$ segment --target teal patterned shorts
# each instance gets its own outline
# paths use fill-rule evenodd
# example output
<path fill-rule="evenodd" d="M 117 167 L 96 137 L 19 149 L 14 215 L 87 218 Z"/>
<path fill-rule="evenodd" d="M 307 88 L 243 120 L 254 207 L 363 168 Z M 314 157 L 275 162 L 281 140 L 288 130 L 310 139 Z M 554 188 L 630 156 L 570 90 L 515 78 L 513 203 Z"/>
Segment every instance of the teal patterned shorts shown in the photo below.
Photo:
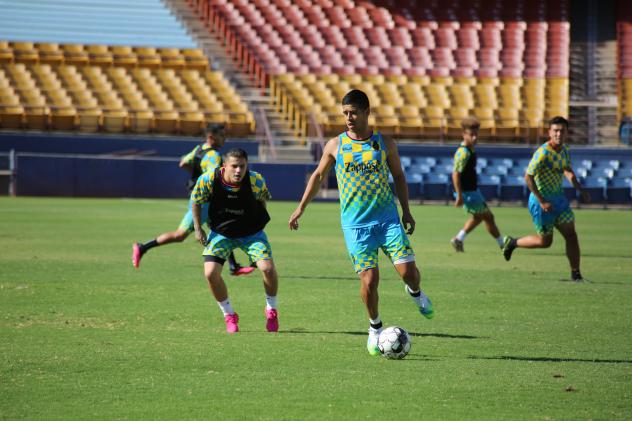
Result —
<path fill-rule="evenodd" d="M 485 213 L 489 211 L 489 209 L 482 194 L 479 189 L 474 191 L 462 191 L 463 203 L 463 208 L 467 213 L 475 215 Z M 456 199 L 456 192 L 454 195 Z"/>
<path fill-rule="evenodd" d="M 381 223 L 365 227 L 353 228 L 343 228 L 343 232 L 348 251 L 356 272 L 358 273 L 365 270 L 378 267 L 378 250 L 381 249 L 384 253 L 395 264 L 414 261 L 414 253 L 412 249 L 408 238 L 400 222 Z"/>
<path fill-rule="evenodd" d="M 251 264 L 260 260 L 272 260 L 272 252 L 270 244 L 263 230 L 255 234 L 249 236 L 234 238 L 229 238 L 213 231 L 210 232 L 207 239 L 208 243 L 203 252 L 203 255 L 206 261 L 225 261 L 233 250 L 238 248 L 244 251 L 248 256 Z"/>

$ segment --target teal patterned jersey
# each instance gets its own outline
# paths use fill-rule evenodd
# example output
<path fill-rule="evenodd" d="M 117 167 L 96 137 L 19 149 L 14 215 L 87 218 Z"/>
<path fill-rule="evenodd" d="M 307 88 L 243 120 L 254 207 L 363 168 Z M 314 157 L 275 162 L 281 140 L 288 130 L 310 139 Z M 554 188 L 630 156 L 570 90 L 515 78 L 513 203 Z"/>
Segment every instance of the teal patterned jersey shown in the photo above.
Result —
<path fill-rule="evenodd" d="M 215 177 L 215 171 L 208 171 L 199 177 L 193 190 L 190 198 L 197 204 L 202 204 L 210 202 L 211 197 L 213 193 L 213 184 Z M 254 171 L 250 171 L 250 179 L 253 195 L 256 200 L 266 201 L 271 199 L 271 195 L 267 187 L 265 180 L 261 174 Z M 235 192 L 239 190 L 239 188 L 234 186 L 222 185 L 227 189 Z"/>
<path fill-rule="evenodd" d="M 563 145 L 559 152 L 557 151 L 547 142 L 537 149 L 532 158 L 527 169 L 527 174 L 534 176 L 536 185 L 539 191 L 543 196 L 547 197 L 563 195 L 563 180 L 564 170 L 571 170 L 572 168 L 568 145 Z"/>
<path fill-rule="evenodd" d="M 211 148 L 212 147 L 206 144 L 202 146 L 198 145 L 189 153 L 182 157 L 182 161 L 187 164 L 191 166 L 193 165 L 195 153 L 201 146 L 203 150 L 212 149 L 211 151 L 207 152 L 201 160 L 200 165 L 202 173 L 215 171 L 214 170 L 218 167 L 222 165 L 222 157 L 220 153 L 216 150 Z"/>
<path fill-rule="evenodd" d="M 383 139 L 379 132 L 374 132 L 370 139 L 360 140 L 353 140 L 345 133 L 339 135 L 339 144 L 336 156 L 335 171 L 340 195 L 341 217 L 342 227 L 363 227 L 385 222 L 398 221 L 399 217 L 392 192 L 388 182 L 389 170 L 387 160 L 387 150 Z"/>

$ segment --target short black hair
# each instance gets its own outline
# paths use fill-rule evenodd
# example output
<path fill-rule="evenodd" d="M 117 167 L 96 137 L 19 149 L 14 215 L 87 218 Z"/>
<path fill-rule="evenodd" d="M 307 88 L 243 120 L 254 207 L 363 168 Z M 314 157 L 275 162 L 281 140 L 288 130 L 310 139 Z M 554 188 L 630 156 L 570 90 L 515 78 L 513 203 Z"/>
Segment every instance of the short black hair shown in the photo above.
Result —
<path fill-rule="evenodd" d="M 568 120 L 561 116 L 554 116 L 549 122 L 549 128 L 553 125 L 564 125 L 568 130 L 569 124 Z"/>
<path fill-rule="evenodd" d="M 362 110 L 367 110 L 370 106 L 368 96 L 362 91 L 357 89 L 353 89 L 344 96 L 342 100 L 342 105 L 352 105 Z"/>
<path fill-rule="evenodd" d="M 205 129 L 205 133 L 207 136 L 210 135 L 214 135 L 225 129 L 225 124 L 221 123 L 214 123 L 210 122 L 206 124 Z"/>
<path fill-rule="evenodd" d="M 225 161 L 232 157 L 234 158 L 241 159 L 248 161 L 248 156 L 246 151 L 240 148 L 233 148 L 228 151 L 225 155 Z"/>

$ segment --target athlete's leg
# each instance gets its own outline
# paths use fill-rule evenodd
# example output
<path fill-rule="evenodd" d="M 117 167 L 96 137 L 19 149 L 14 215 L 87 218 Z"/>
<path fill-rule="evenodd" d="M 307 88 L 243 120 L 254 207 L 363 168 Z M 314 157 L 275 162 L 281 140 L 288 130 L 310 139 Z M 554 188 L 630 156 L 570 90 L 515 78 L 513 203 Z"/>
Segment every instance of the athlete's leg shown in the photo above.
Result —
<path fill-rule="evenodd" d="M 535 234 L 522 237 L 516 239 L 516 247 L 525 248 L 548 248 L 552 245 L 553 239 L 553 233 L 549 234 Z"/>
<path fill-rule="evenodd" d="M 190 231 L 180 228 L 179 227 L 176 231 L 164 233 L 156 237 L 157 246 L 160 246 L 176 242 L 182 242 L 190 235 Z"/>
<path fill-rule="evenodd" d="M 379 278 L 379 269 L 377 267 L 364 270 L 358 273 L 360 280 L 360 295 L 362 300 L 365 305 L 369 319 L 378 319 L 379 315 L 379 296 L 378 292 Z"/>
<path fill-rule="evenodd" d="M 496 239 L 500 236 L 500 232 L 495 222 L 495 218 L 492 212 L 490 211 L 489 211 L 482 214 L 481 215 L 482 220 L 485 222 L 486 228 L 487 230 L 494 239 Z"/>
<path fill-rule="evenodd" d="M 204 266 L 204 273 L 210 289 L 216 301 L 222 302 L 228 299 L 228 290 L 226 285 L 221 275 L 223 264 L 219 262 L 213 261 L 205 261 Z"/>
<path fill-rule="evenodd" d="M 475 214 L 470 216 L 472 217 L 468 219 L 464 225 L 463 230 L 466 234 L 468 234 L 474 230 L 483 220 L 483 219 L 480 214 Z"/>
<path fill-rule="evenodd" d="M 272 256 L 271 246 L 264 231 L 261 231 L 253 235 L 240 239 L 239 246 L 248 256 L 251 262 L 255 262 L 257 266 L 261 271 L 265 293 L 266 306 L 265 310 L 266 324 L 266 330 L 269 332 L 277 332 L 279 328 L 277 305 L 278 279 L 278 274 Z"/>
<path fill-rule="evenodd" d="M 261 271 L 263 278 L 264 289 L 267 296 L 276 296 L 278 289 L 278 275 L 274 263 L 272 259 L 260 260 L 256 262 L 257 268 Z"/>
<path fill-rule="evenodd" d="M 410 261 L 405 263 L 395 264 L 395 268 L 404 282 L 408 286 L 411 291 L 418 291 L 420 288 L 420 273 L 414 261 Z"/>
<path fill-rule="evenodd" d="M 420 286 L 421 279 L 420 272 L 417 267 L 415 261 L 408 261 L 406 262 L 394 264 L 395 268 L 406 285 L 406 290 L 419 309 L 420 313 L 425 317 L 429 319 L 434 318 L 434 311 L 432 303 L 425 293 L 423 291 Z"/>
<path fill-rule="evenodd" d="M 566 254 L 572 271 L 579 271 L 580 267 L 580 248 L 577 234 L 575 228 L 574 222 L 571 222 L 558 225 L 556 227 L 565 239 L 566 247 Z"/>

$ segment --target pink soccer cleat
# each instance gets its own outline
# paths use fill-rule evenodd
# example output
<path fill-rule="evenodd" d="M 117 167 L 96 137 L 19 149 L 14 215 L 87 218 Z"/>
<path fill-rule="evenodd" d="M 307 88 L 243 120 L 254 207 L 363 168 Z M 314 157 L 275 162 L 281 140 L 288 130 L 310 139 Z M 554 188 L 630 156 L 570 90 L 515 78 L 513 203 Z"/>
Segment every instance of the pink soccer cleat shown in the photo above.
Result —
<path fill-rule="evenodd" d="M 277 310 L 275 309 L 268 309 L 265 311 L 266 319 L 266 328 L 268 332 L 278 332 L 279 327 Z"/>
<path fill-rule="evenodd" d="M 226 330 L 229 333 L 235 333 L 239 331 L 238 323 L 239 319 L 239 317 L 237 313 L 233 313 L 235 314 L 230 314 L 225 316 Z"/>
<path fill-rule="evenodd" d="M 239 266 L 236 270 L 232 271 L 231 270 L 231 275 L 235 276 L 246 275 L 252 273 L 255 269 L 255 268 L 251 266 L 247 266 L 245 267 Z"/>
<path fill-rule="evenodd" d="M 142 257 L 142 255 L 139 243 L 134 243 L 132 249 L 133 249 L 132 256 L 132 262 L 134 267 L 137 268 L 139 267 L 140 261 Z"/>

